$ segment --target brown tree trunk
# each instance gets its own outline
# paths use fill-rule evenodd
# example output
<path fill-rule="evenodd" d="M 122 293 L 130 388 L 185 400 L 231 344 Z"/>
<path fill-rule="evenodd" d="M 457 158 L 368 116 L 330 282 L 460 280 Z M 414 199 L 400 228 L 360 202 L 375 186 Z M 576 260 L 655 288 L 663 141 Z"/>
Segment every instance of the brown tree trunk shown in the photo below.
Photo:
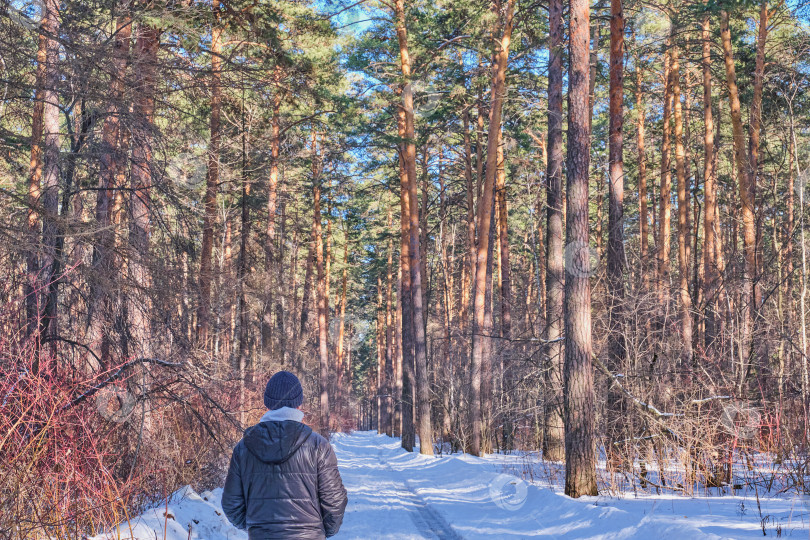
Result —
<path fill-rule="evenodd" d="M 44 31 L 39 34 L 37 55 L 36 82 L 36 89 L 32 120 L 31 149 L 27 201 L 29 205 L 27 219 L 30 246 L 26 256 L 27 272 L 27 277 L 24 289 L 26 312 L 26 335 L 34 337 L 35 345 L 38 350 L 39 344 L 39 337 L 37 333 L 40 324 L 39 317 L 38 287 L 40 267 L 40 260 L 38 251 L 39 239 L 41 228 L 41 215 L 39 211 L 43 167 L 42 160 L 43 115 L 48 44 L 49 39 Z"/>
<path fill-rule="evenodd" d="M 322 233 L 321 196 L 321 168 L 318 147 L 317 134 L 313 131 L 312 136 L 313 212 L 313 228 L 315 240 L 317 279 L 318 342 L 319 348 L 319 384 L 320 402 L 319 430 L 322 435 L 328 438 L 330 429 L 329 420 L 329 395 L 328 391 L 329 371 L 328 332 L 327 313 L 328 309 L 326 293 L 326 278 L 324 260 L 324 249 Z"/>
<path fill-rule="evenodd" d="M 482 93 L 483 93 L 483 88 L 479 92 L 477 106 L 476 129 L 476 193 L 475 198 L 476 204 L 480 204 L 481 194 L 484 181 L 484 167 L 485 163 L 484 150 L 484 122 L 485 112 Z M 474 274 L 471 278 L 474 279 Z"/>
<path fill-rule="evenodd" d="M 343 270 L 341 284 L 341 294 L 339 304 L 339 324 L 336 348 L 337 393 L 337 397 L 342 405 L 344 395 L 348 395 L 344 392 L 344 376 L 346 369 L 344 343 L 346 334 L 345 329 L 345 323 L 347 299 L 348 277 L 348 256 L 349 252 L 348 235 L 348 230 L 346 230 L 346 244 L 344 250 Z"/>
<path fill-rule="evenodd" d="M 548 342 L 546 351 L 548 362 L 545 381 L 546 395 L 544 402 L 543 457 L 548 460 L 559 461 L 564 459 L 563 383 L 562 379 L 563 363 L 563 343 L 562 339 L 564 300 L 563 249 L 563 193 L 562 170 L 563 166 L 562 129 L 563 107 L 563 72 L 562 63 L 564 54 L 563 21 L 563 0 L 550 0 L 549 7 L 550 33 L 548 83 L 548 108 L 547 215 L 547 265 L 546 277 L 547 299 L 546 328 L 545 337 Z"/>
<path fill-rule="evenodd" d="M 735 157 L 739 187 L 742 223 L 743 227 L 743 245 L 745 257 L 742 294 L 740 299 L 741 319 L 741 357 L 743 364 L 738 382 L 738 393 L 742 393 L 744 381 L 747 371 L 746 366 L 752 354 L 752 322 L 754 310 L 752 304 L 755 298 L 754 289 L 756 270 L 756 230 L 753 187 L 749 161 L 746 153 L 740 103 L 729 25 L 729 16 L 727 11 L 721 11 L 721 40 L 723 48 L 729 99 Z"/>
<path fill-rule="evenodd" d="M 389 236 L 386 272 L 385 309 L 385 327 L 386 331 L 385 340 L 385 362 L 386 370 L 385 374 L 386 386 L 385 417 L 386 421 L 385 426 L 385 433 L 391 437 L 393 434 L 394 412 L 393 408 L 394 404 L 394 364 L 393 321 L 393 307 L 392 303 L 393 285 L 393 238 Z M 389 229 L 393 228 L 393 217 L 389 207 L 388 218 Z"/>
<path fill-rule="evenodd" d="M 327 327 L 329 327 L 331 314 L 331 272 L 332 260 L 333 242 L 331 212 L 332 208 L 330 203 L 327 204 L 326 221 L 325 248 L 325 293 L 327 309 Z"/>
<path fill-rule="evenodd" d="M 394 329 L 395 327 L 395 349 L 394 402 L 393 436 L 398 437 L 403 437 L 403 388 L 403 347 L 402 310 L 403 305 L 402 290 L 402 270 L 401 265 L 397 265 L 397 304 L 396 302 Z"/>
<path fill-rule="evenodd" d="M 276 223 L 280 138 L 281 72 L 281 68 L 276 65 L 273 75 L 273 98 L 271 126 L 270 155 L 270 168 L 268 180 L 268 192 L 265 255 L 265 301 L 262 325 L 262 351 L 265 361 L 269 359 L 273 349 L 272 345 L 273 333 L 273 319 L 272 314 L 274 299 L 274 288 L 273 279 L 275 262 Z"/>
<path fill-rule="evenodd" d="M 608 349 L 608 368 L 615 373 L 623 370 L 626 358 L 625 325 L 624 317 L 625 287 L 624 283 L 625 259 L 623 225 L 624 211 L 623 126 L 624 40 L 624 21 L 622 0 L 611 0 L 610 42 L 609 125 L 609 197 L 607 263 L 607 279 L 609 300 Z M 611 448 L 616 448 L 613 444 L 624 432 L 625 416 L 622 410 L 621 394 L 611 388 L 608 394 L 608 414 L 611 415 L 608 441 Z"/>
<path fill-rule="evenodd" d="M 57 330 L 56 318 L 57 314 L 56 298 L 49 293 L 50 286 L 58 276 L 56 271 L 58 267 L 57 248 L 59 232 L 59 205 L 60 149 L 62 140 L 60 131 L 59 110 L 59 44 L 56 38 L 60 30 L 59 13 L 59 2 L 55 0 L 44 0 L 44 16 L 40 31 L 47 36 L 45 69 L 42 94 L 43 108 L 42 116 L 43 136 L 42 159 L 42 188 L 40 198 L 40 206 L 42 214 L 42 231 L 43 255 L 40 273 L 43 277 L 44 294 L 41 303 L 43 314 L 40 318 L 40 339 L 55 334 Z"/>
<path fill-rule="evenodd" d="M 756 197 L 760 164 L 760 136 L 762 120 L 762 104 L 765 64 L 765 49 L 769 28 L 770 13 L 767 6 L 767 0 L 761 0 L 760 8 L 753 83 L 753 91 L 749 119 L 749 143 L 748 147 L 749 165 L 749 183 L 750 197 L 756 213 Z M 754 250 L 755 264 L 753 278 L 754 282 L 753 287 L 754 302 L 752 315 L 755 319 L 762 302 L 761 286 L 758 278 L 762 269 L 761 239 L 762 235 L 761 230 L 762 219 L 755 216 L 756 233 Z"/>
<path fill-rule="evenodd" d="M 718 272 L 716 255 L 717 233 L 717 225 L 714 219 L 718 212 L 717 206 L 716 177 L 714 166 L 715 143 L 714 138 L 714 126 L 712 108 L 711 48 L 712 44 L 710 15 L 706 15 L 703 20 L 701 33 L 702 45 L 702 56 L 704 127 L 704 168 L 703 172 L 704 182 L 704 247 L 703 251 L 705 314 L 705 345 L 709 350 L 713 348 L 717 333 L 716 310 L 715 306 L 717 301 Z"/>
<path fill-rule="evenodd" d="M 590 27 L 590 34 L 589 75 L 589 85 L 588 98 L 589 114 L 588 121 L 589 131 L 592 131 L 592 126 L 593 114 L 595 103 L 595 97 L 596 77 L 598 72 L 599 62 L 598 54 L 601 40 L 601 22 L 597 14 Z M 601 0 L 594 6 L 594 11 L 602 10 L 603 6 Z M 597 227 L 601 226 L 597 222 Z M 598 237 L 597 242 L 601 241 Z"/>
<path fill-rule="evenodd" d="M 211 299 L 211 289 L 213 262 L 212 258 L 215 222 L 216 218 L 216 199 L 219 181 L 219 155 L 221 140 L 221 106 L 222 100 L 221 77 L 222 66 L 221 49 L 222 27 L 220 21 L 220 0 L 213 0 L 212 5 L 215 16 L 215 22 L 212 29 L 211 54 L 211 98 L 210 102 L 211 110 L 209 122 L 210 140 L 208 151 L 208 166 L 204 199 L 204 213 L 199 282 L 200 295 L 198 308 L 197 335 L 200 346 L 206 349 L 209 345 Z"/>
<path fill-rule="evenodd" d="M 278 353 L 275 360 L 283 367 L 286 363 L 288 343 L 286 325 L 285 321 L 286 315 L 286 299 L 289 297 L 281 289 L 275 297 L 274 305 L 275 309 L 276 333 L 278 337 Z M 273 256 L 276 278 L 276 284 L 280 283 L 284 283 L 285 270 L 284 263 L 285 253 L 284 255 L 285 241 L 278 242 L 278 251 Z M 286 233 L 287 221 L 286 204 L 282 203 L 280 209 L 281 218 L 280 229 L 280 238 L 283 239 L 287 238 Z M 284 181 L 284 176 L 282 171 L 281 181 L 282 185 Z"/>
<path fill-rule="evenodd" d="M 502 138 L 499 131 L 498 160 L 496 179 L 496 202 L 498 206 L 498 217 L 500 261 L 501 324 L 501 336 L 507 340 L 511 338 L 511 328 L 512 324 L 511 313 L 511 302 L 512 294 L 511 271 L 510 253 L 508 237 L 508 212 L 506 192 L 506 184 L 505 163 Z"/>
<path fill-rule="evenodd" d="M 645 145 L 645 112 L 644 95 L 642 87 L 643 83 L 643 73 L 640 56 L 638 54 L 635 59 L 635 101 L 637 118 L 636 119 L 638 178 L 637 182 L 638 190 L 639 217 L 640 227 L 640 252 L 642 280 L 646 291 L 649 286 L 649 241 L 650 229 L 648 211 L 647 172 L 647 159 Z M 635 40 L 635 30 L 633 35 Z"/>
<path fill-rule="evenodd" d="M 418 431 L 420 439 L 420 453 L 432 456 L 433 450 L 429 390 L 428 386 L 426 344 L 422 286 L 421 254 L 419 236 L 419 218 L 417 188 L 415 136 L 412 87 L 410 82 L 411 70 L 407 39 L 407 30 L 405 24 L 405 9 L 404 0 L 397 0 L 395 6 L 396 28 L 398 39 L 402 72 L 405 82 L 402 92 L 405 121 L 404 161 L 408 184 L 410 223 L 410 263 L 411 281 L 413 340 L 416 377 L 416 387 Z"/>
<path fill-rule="evenodd" d="M 585 0 L 569 0 L 570 27 L 569 50 L 570 65 L 569 74 L 568 163 L 567 204 L 567 237 L 572 256 L 565 283 L 565 353 L 564 376 L 565 444 L 566 467 L 565 474 L 565 493 L 572 497 L 597 494 L 595 439 L 595 401 L 593 385 L 590 284 L 588 188 L 589 182 L 590 146 L 588 89 L 589 27 L 589 2 Z"/>
<path fill-rule="evenodd" d="M 447 222 L 447 208 L 446 185 L 444 179 L 444 150 L 442 146 L 439 156 L 439 172 L 438 177 L 440 201 L 439 242 L 442 280 L 441 309 L 443 332 L 439 356 L 442 360 L 441 371 L 435 370 L 436 377 L 441 383 L 446 384 L 452 380 L 456 357 L 454 353 L 451 327 L 455 324 L 453 306 L 454 292 L 455 288 L 452 269 L 452 254 L 448 256 L 448 244 L 455 246 L 455 225 L 453 229 L 452 238 L 448 239 L 446 234 Z M 449 441 L 452 434 L 452 382 L 441 391 L 441 399 L 442 423 L 441 434 L 443 442 Z"/>
<path fill-rule="evenodd" d="M 246 291 L 245 282 L 248 271 L 248 247 L 250 232 L 250 209 L 249 200 L 251 196 L 251 182 L 249 170 L 248 131 L 245 120 L 244 102 L 241 112 L 242 121 L 241 130 L 241 187 L 240 208 L 241 212 L 240 244 L 237 265 L 237 278 L 238 296 L 237 300 L 238 328 L 238 346 L 235 359 L 241 367 L 247 355 L 248 321 L 248 309 L 246 299 Z"/>
<path fill-rule="evenodd" d="M 412 451 L 415 444 L 414 406 L 413 400 L 415 371 L 414 360 L 414 353 L 413 296 L 411 286 L 410 223 L 410 194 L 408 188 L 408 176 L 405 164 L 405 112 L 403 107 L 398 110 L 398 133 L 402 142 L 399 146 L 399 174 L 400 178 L 401 230 L 400 258 L 401 276 L 400 300 L 401 306 L 401 348 L 402 362 L 401 413 L 401 442 L 402 448 L 408 451 Z"/>
<path fill-rule="evenodd" d="M 658 297 L 661 313 L 665 312 L 665 306 L 668 302 L 669 294 L 669 272 L 671 214 L 671 129 L 670 125 L 672 100 L 671 96 L 672 88 L 670 70 L 671 61 L 669 52 L 671 45 L 671 38 L 667 37 L 665 48 L 664 69 L 664 82 L 663 129 L 661 155 L 661 174 L 659 194 L 659 211 L 657 251 L 657 283 Z"/>
<path fill-rule="evenodd" d="M 471 381 L 471 393 L 470 420 L 472 427 L 471 454 L 480 456 L 483 443 L 482 437 L 484 429 L 482 410 L 482 375 L 487 336 L 485 331 L 486 305 L 486 294 L 491 285 L 487 280 L 487 266 L 489 262 L 490 242 L 490 227 L 492 220 L 494 191 L 497 169 L 497 155 L 503 103 L 506 90 L 505 76 L 508 60 L 512 29 L 514 5 L 514 0 L 508 0 L 503 21 L 500 14 L 500 3 L 495 3 L 495 9 L 498 20 L 496 24 L 498 40 L 498 47 L 493 56 L 491 83 L 492 88 L 489 121 L 485 178 L 479 203 L 477 219 L 478 239 L 476 251 L 476 268 L 473 281 L 474 285 Z"/>
<path fill-rule="evenodd" d="M 424 312 L 425 324 L 427 324 L 429 297 L 428 295 L 430 286 L 428 278 L 427 267 L 427 227 L 429 195 L 429 190 L 430 184 L 429 180 L 430 172 L 428 168 L 430 153 L 430 145 L 424 145 L 422 152 L 422 172 L 420 181 L 421 187 L 421 199 L 419 199 L 418 221 L 419 225 L 419 240 L 421 257 L 420 258 L 420 269 L 423 282 L 422 291 L 422 304 L 424 307 Z"/>
<path fill-rule="evenodd" d="M 461 279 L 461 287 L 459 307 L 460 315 L 459 319 L 461 336 L 466 336 L 469 323 L 470 307 L 470 288 L 475 265 L 475 188 L 472 171 L 472 154 L 469 127 L 470 107 L 464 109 L 463 119 L 464 141 L 464 156 L 465 160 L 464 169 L 466 185 L 467 216 L 466 225 L 466 231 L 467 251 Z"/>
<path fill-rule="evenodd" d="M 386 347 L 385 338 L 386 333 L 385 322 L 385 303 L 384 298 L 382 276 L 378 274 L 377 279 L 377 299 L 375 329 L 375 337 L 377 353 L 377 387 L 376 398 L 377 416 L 378 420 L 377 425 L 377 433 L 381 434 L 385 433 L 385 425 L 387 421 L 385 416 L 386 386 L 386 382 L 385 375 L 387 370 L 385 352 Z"/>
<path fill-rule="evenodd" d="M 114 325 L 113 300 L 115 275 L 120 272 L 121 260 L 116 256 L 115 243 L 114 217 L 117 197 L 121 197 L 124 186 L 119 184 L 120 176 L 125 173 L 127 130 L 122 129 L 121 123 L 129 108 L 125 95 L 125 87 L 130 55 L 130 44 L 132 32 L 132 19 L 126 14 L 118 17 L 113 48 L 112 75 L 110 83 L 110 100 L 102 129 L 102 144 L 99 167 L 99 182 L 96 197 L 95 219 L 99 230 L 94 240 L 93 261 L 94 277 L 90 285 L 89 334 L 102 365 L 109 365 L 112 340 L 110 333 Z M 143 165 L 139 163 L 133 169 L 133 173 Z"/>
<path fill-rule="evenodd" d="M 130 201 L 131 220 L 130 225 L 130 242 L 134 248 L 134 254 L 130 260 L 130 269 L 136 292 L 131 294 L 128 311 L 131 321 L 133 338 L 142 356 L 149 357 L 153 355 L 151 324 L 152 315 L 150 290 L 152 282 L 152 276 L 149 269 L 150 255 L 149 244 L 151 228 L 151 191 L 153 184 L 152 165 L 153 159 L 151 134 L 154 128 L 156 73 L 160 35 L 159 29 L 149 26 L 141 26 L 135 45 L 136 71 L 136 97 L 134 107 L 135 119 L 143 133 L 133 141 L 132 158 L 133 163 L 131 177 L 132 194 Z"/>
<path fill-rule="evenodd" d="M 303 373 L 307 368 L 306 363 L 307 335 L 309 316 L 311 309 L 311 287 L 313 270 L 315 263 L 315 235 L 314 228 L 311 232 L 311 237 L 310 247 L 306 263 L 305 275 L 303 288 L 300 319 L 296 336 L 297 360 L 296 362 L 299 372 Z"/>
<path fill-rule="evenodd" d="M 793 295 L 794 278 L 793 274 L 794 268 L 794 250 L 793 233 L 796 227 L 795 210 L 795 191 L 796 187 L 795 180 L 796 146 L 794 136 L 794 130 L 793 119 L 791 115 L 789 152 L 790 170 L 787 187 L 786 214 L 784 218 L 783 229 L 783 237 L 784 253 L 783 253 L 785 272 L 787 278 L 785 282 L 785 294 L 787 298 L 792 299 Z M 795 320 L 795 309 L 793 303 L 789 301 L 788 306 L 789 320 Z"/>
<path fill-rule="evenodd" d="M 589 115 L 588 119 L 589 131 L 592 132 L 592 125 L 595 102 L 595 97 L 596 77 L 598 72 L 599 62 L 598 54 L 601 38 L 601 22 L 597 15 L 590 28 L 591 42 L 589 61 Z M 603 244 L 603 217 L 604 197 L 603 192 L 604 184 L 602 175 L 594 172 L 593 176 L 596 183 L 596 202 L 595 200 L 596 211 L 594 231 L 597 259 L 601 261 L 604 253 Z M 602 3 L 600 0 L 593 9 L 597 11 L 602 9 Z"/>
<path fill-rule="evenodd" d="M 685 166 L 685 154 L 683 138 L 683 120 L 682 107 L 680 99 L 681 93 L 679 65 L 679 52 L 677 46 L 671 50 L 671 73 L 674 109 L 675 137 L 675 151 L 678 205 L 678 244 L 680 319 L 681 325 L 681 357 L 684 362 L 690 362 L 692 358 L 693 328 L 691 311 L 692 307 L 691 296 L 689 290 L 689 254 L 690 238 L 689 215 L 689 189 Z"/>

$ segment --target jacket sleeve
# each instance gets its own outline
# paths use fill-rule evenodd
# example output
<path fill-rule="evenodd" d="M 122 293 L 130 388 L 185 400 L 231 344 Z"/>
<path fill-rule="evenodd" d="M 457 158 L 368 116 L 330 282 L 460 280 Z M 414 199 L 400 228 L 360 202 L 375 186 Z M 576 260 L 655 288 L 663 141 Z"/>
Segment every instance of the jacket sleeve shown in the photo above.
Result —
<path fill-rule="evenodd" d="M 346 491 L 343 485 L 338 469 L 336 456 L 330 444 L 325 440 L 318 454 L 318 494 L 325 535 L 329 537 L 334 536 L 340 528 L 348 500 Z"/>
<path fill-rule="evenodd" d="M 243 488 L 239 461 L 238 457 L 239 447 L 237 446 L 233 452 L 222 496 L 222 507 L 225 514 L 230 522 L 239 529 L 246 529 L 246 505 Z"/>

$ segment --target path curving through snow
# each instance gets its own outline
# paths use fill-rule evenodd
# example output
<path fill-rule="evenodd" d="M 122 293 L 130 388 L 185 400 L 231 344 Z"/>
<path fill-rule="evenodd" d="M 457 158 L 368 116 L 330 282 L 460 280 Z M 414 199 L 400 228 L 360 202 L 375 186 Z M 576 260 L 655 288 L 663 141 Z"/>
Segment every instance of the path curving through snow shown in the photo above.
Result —
<path fill-rule="evenodd" d="M 332 440 L 350 499 L 341 533 L 334 538 L 357 539 L 381 538 L 392 539 L 504 539 L 537 538 L 574 539 L 655 539 L 665 537 L 684 539 L 715 539 L 724 537 L 703 532 L 686 522 L 639 515 L 600 503 L 593 497 L 591 501 L 575 500 L 549 490 L 529 485 L 513 476 L 497 472 L 498 464 L 489 459 L 463 455 L 436 458 L 406 452 L 399 447 L 399 440 L 371 432 L 356 432 L 352 434 L 335 434 Z"/>
<path fill-rule="evenodd" d="M 399 440 L 372 432 L 355 432 L 350 434 L 335 434 L 332 439 L 349 500 L 343 525 L 335 540 L 363 539 L 420 540 L 538 539 L 669 540 L 762 538 L 762 520 L 751 497 L 699 497 L 663 496 L 586 497 L 574 500 L 552 489 L 538 487 L 504 472 L 512 469 L 523 457 L 496 455 L 479 458 L 467 455 L 429 457 L 401 450 Z M 185 540 L 247 540 L 247 534 L 232 527 L 223 514 L 220 504 L 222 489 L 197 494 L 188 486 L 174 493 L 166 504 L 147 511 L 107 534 L 90 539 Z M 766 521 L 768 536 L 777 537 L 777 524 L 782 538 L 808 538 L 808 506 L 790 499 L 760 497 L 759 504 Z"/>

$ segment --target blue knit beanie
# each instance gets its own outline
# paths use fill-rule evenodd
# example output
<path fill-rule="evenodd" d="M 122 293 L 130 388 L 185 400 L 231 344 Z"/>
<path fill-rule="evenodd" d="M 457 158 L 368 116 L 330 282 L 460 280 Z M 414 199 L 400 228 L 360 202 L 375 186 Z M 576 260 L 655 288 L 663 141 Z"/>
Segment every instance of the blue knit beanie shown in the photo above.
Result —
<path fill-rule="evenodd" d="M 264 404 L 270 410 L 275 410 L 283 407 L 298 408 L 303 402 L 303 390 L 300 382 L 296 375 L 287 371 L 279 371 L 272 376 L 268 382 L 264 394 Z"/>

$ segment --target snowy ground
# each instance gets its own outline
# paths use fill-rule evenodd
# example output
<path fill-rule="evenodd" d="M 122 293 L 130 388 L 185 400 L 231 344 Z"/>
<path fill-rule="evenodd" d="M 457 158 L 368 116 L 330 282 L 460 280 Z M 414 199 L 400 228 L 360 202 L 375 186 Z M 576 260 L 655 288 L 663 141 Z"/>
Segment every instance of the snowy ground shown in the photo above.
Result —
<path fill-rule="evenodd" d="M 462 455 L 431 458 L 405 452 L 399 448 L 399 440 L 367 432 L 356 432 L 352 434 L 335 434 L 332 441 L 336 451 L 342 476 L 349 493 L 349 503 L 342 529 L 335 539 L 490 539 L 546 538 L 575 539 L 643 539 L 664 540 L 733 538 L 763 538 L 763 528 L 767 537 L 810 538 L 810 510 L 806 501 L 795 498 L 760 497 L 758 506 L 755 496 L 687 497 L 675 495 L 655 495 L 570 499 L 555 489 L 539 487 L 502 471 L 510 470 L 510 458 L 503 456 L 480 458 Z M 211 540 L 247 540 L 246 534 L 233 528 L 224 516 L 219 505 L 221 489 L 197 494 L 189 488 L 182 488 L 163 506 L 148 511 L 109 534 L 106 538 L 149 540 L 185 540 L 192 538 Z"/>

